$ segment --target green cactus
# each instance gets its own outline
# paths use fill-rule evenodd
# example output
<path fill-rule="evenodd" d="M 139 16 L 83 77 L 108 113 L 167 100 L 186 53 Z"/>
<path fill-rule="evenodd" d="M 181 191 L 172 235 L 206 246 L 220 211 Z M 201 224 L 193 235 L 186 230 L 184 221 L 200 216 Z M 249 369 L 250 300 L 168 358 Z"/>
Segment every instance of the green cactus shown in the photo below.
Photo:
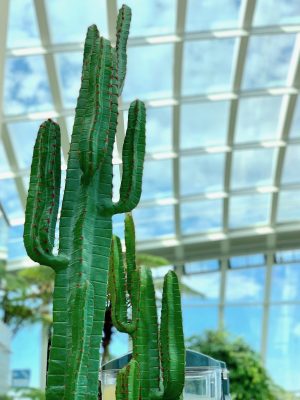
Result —
<path fill-rule="evenodd" d="M 120 201 L 112 203 L 112 155 L 117 126 L 118 108 L 118 98 L 121 94 L 126 71 L 126 47 L 131 17 L 131 9 L 123 5 L 118 15 L 116 48 L 112 47 L 109 41 L 101 37 L 95 25 L 89 27 L 85 42 L 83 58 L 82 79 L 77 105 L 69 156 L 67 173 L 59 226 L 59 254 L 53 254 L 54 240 L 59 204 L 61 169 L 60 130 L 58 125 L 50 120 L 43 123 L 39 130 L 34 149 L 24 228 L 24 243 L 28 254 L 35 262 L 52 267 L 56 273 L 53 300 L 53 333 L 49 361 L 46 395 L 47 400 L 97 399 L 98 389 L 99 353 L 106 301 L 109 260 L 112 232 L 112 215 L 132 210 L 138 204 L 141 193 L 142 175 L 145 147 L 145 108 L 143 103 L 137 100 L 130 105 L 126 136 L 123 148 L 123 172 L 120 190 Z"/>
<path fill-rule="evenodd" d="M 127 214 L 125 220 L 126 263 L 124 267 L 120 238 L 113 237 L 112 251 L 109 274 L 109 294 L 112 307 L 112 318 L 114 325 L 119 331 L 127 333 L 131 336 L 133 348 L 132 361 L 137 361 L 139 373 L 135 372 L 137 377 L 139 374 L 140 389 L 140 396 L 135 394 L 139 389 L 128 384 L 130 373 L 123 369 L 118 377 L 116 395 L 117 400 L 151 400 L 155 399 L 176 400 L 180 399 L 184 384 L 185 366 L 185 354 L 179 284 L 175 272 L 169 271 L 166 275 L 164 281 L 160 329 L 159 333 L 154 285 L 151 270 L 146 267 L 136 267 L 135 258 L 135 237 L 134 224 L 131 215 Z M 128 304 L 132 310 L 128 314 Z M 131 397 L 133 392 L 136 397 Z"/>

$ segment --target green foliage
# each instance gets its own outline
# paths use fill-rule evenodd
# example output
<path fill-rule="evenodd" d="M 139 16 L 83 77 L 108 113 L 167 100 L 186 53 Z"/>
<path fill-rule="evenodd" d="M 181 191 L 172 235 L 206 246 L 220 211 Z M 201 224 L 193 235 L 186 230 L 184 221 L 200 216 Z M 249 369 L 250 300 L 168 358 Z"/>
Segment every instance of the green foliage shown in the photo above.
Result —
<path fill-rule="evenodd" d="M 53 271 L 47 267 L 36 267 L 14 271 L 7 271 L 4 261 L 0 265 L 0 308 L 2 311 L 2 321 L 10 327 L 14 335 L 23 326 L 29 323 L 41 322 L 47 324 L 51 324 L 51 317 L 48 310 L 52 300 L 53 281 L 54 275 Z"/>
<path fill-rule="evenodd" d="M 120 371 L 118 379 L 116 398 L 122 400 L 134 400 L 167 399 L 178 400 L 183 390 L 185 366 L 185 355 L 179 286 L 177 276 L 172 270 L 166 274 L 164 281 L 160 330 L 159 332 L 154 285 L 151 270 L 146 266 L 137 267 L 135 256 L 135 239 L 134 224 L 131 215 L 127 214 L 125 220 L 126 265 L 124 265 L 120 239 L 114 236 L 113 240 L 109 276 L 109 294 L 112 310 L 112 320 L 115 327 L 120 331 L 128 334 L 132 337 L 133 355 L 131 364 Z M 135 383 L 140 382 L 140 387 L 133 384 L 135 376 Z M 129 308 L 131 317 L 127 317 Z M 162 376 L 163 383 L 160 382 Z"/>
<path fill-rule="evenodd" d="M 121 94 L 126 71 L 126 47 L 132 11 L 126 6 L 121 7 L 117 23 L 117 47 L 112 47 L 109 41 L 100 36 L 95 24 L 88 28 L 84 49 L 81 86 L 77 103 L 66 177 L 66 184 L 62 204 L 59 228 L 59 250 L 57 255 L 53 250 L 59 205 L 61 174 L 60 127 L 49 119 L 40 126 L 34 148 L 28 196 L 25 214 L 24 243 L 28 254 L 34 261 L 51 267 L 55 273 L 53 301 L 53 331 L 49 361 L 46 396 L 48 400 L 67 399 L 96 400 L 98 392 L 99 351 L 106 303 L 107 280 L 112 231 L 112 215 L 130 211 L 138 204 L 141 194 L 143 164 L 145 152 L 145 105 L 137 99 L 130 105 L 127 130 L 122 152 L 123 171 L 120 189 L 120 199 L 116 204 L 112 200 L 112 190 L 113 172 L 112 157 L 118 118 L 118 98 Z"/>
<path fill-rule="evenodd" d="M 196 336 L 189 338 L 186 343 L 187 347 L 205 354 L 222 361 L 226 362 L 229 371 L 230 385 L 230 390 L 233 400 L 283 400 L 284 397 L 277 397 L 275 392 L 279 390 L 273 383 L 262 364 L 260 359 L 256 352 L 252 350 L 250 346 L 241 338 L 231 339 L 228 333 L 221 331 L 207 331 L 202 337 Z"/>

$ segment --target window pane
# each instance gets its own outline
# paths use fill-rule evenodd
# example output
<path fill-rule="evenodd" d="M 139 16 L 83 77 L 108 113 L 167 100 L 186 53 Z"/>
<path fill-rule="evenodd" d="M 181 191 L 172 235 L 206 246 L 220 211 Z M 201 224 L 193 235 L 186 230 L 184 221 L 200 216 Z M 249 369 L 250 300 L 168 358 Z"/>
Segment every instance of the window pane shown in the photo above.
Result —
<path fill-rule="evenodd" d="M 185 263 L 184 268 L 185 274 L 192 274 L 201 273 L 207 271 L 216 270 L 220 268 L 219 261 L 220 260 L 215 260 L 211 260 L 197 261 Z"/>
<path fill-rule="evenodd" d="M 281 190 L 279 194 L 279 200 L 277 218 L 277 222 L 294 222 L 300 220 L 300 191 L 298 190 L 285 191 Z"/>
<path fill-rule="evenodd" d="M 133 16 L 130 29 L 130 37 L 139 36 L 161 35 L 166 34 L 174 33 L 175 29 L 176 6 L 176 2 L 169 0 L 155 0 L 144 2 L 139 1 L 141 0 L 126 0 L 126 5 L 131 7 Z M 124 2 L 123 0 L 118 0 L 118 6 L 121 7 Z"/>
<path fill-rule="evenodd" d="M 41 42 L 39 35 L 36 16 L 32 0 L 10 0 L 9 5 L 8 35 L 7 40 L 7 47 L 10 48 L 39 46 Z"/>
<path fill-rule="evenodd" d="M 39 127 L 42 121 L 28 121 L 24 122 L 20 122 L 8 124 L 8 128 L 10 136 L 17 158 L 18 164 L 21 169 L 25 169 L 30 168 L 32 160 L 33 150 Z"/>
<path fill-rule="evenodd" d="M 268 344 L 267 359 L 267 367 L 270 374 L 274 381 L 287 390 L 299 390 L 299 369 L 294 367 L 299 364 L 300 352 L 300 305 L 283 305 L 281 306 L 271 306 L 270 308 Z"/>
<path fill-rule="evenodd" d="M 296 301 L 300 300 L 300 263 L 292 263 L 294 264 L 278 265 L 274 265 L 272 271 L 272 280 L 271 293 L 272 301 Z"/>
<path fill-rule="evenodd" d="M 242 88 L 246 90 L 251 89 L 267 88 L 271 87 L 284 86 L 286 82 L 289 65 L 293 48 L 295 36 L 288 34 L 283 35 L 261 36 L 256 36 L 250 37 L 250 40 L 247 55 Z"/>
<path fill-rule="evenodd" d="M 4 98 L 4 112 L 9 115 L 14 114 L 19 114 L 29 112 L 36 112 L 48 110 L 53 108 L 52 98 L 43 57 L 39 56 L 32 56 L 28 57 L 9 58 L 6 60 Z"/>
<path fill-rule="evenodd" d="M 182 310 L 183 322 L 184 334 L 186 338 L 193 335 L 199 335 L 203 334 L 207 330 L 217 330 L 218 326 L 218 307 L 193 307 L 183 306 Z"/>
<path fill-rule="evenodd" d="M 8 259 L 18 259 L 22 258 L 27 257 L 27 254 L 24 245 L 23 240 L 23 236 L 24 226 L 22 225 L 17 225 L 19 226 L 14 226 L 9 228 L 9 232 L 8 251 Z"/>
<path fill-rule="evenodd" d="M 146 129 L 147 139 L 146 149 L 148 153 L 161 152 L 170 151 L 172 148 L 172 107 L 163 107 L 161 108 L 147 108 L 147 124 Z"/>
<path fill-rule="evenodd" d="M 51 36 L 54 43 L 79 42 L 83 42 L 85 38 L 88 26 L 95 24 L 97 25 L 101 35 L 108 38 L 106 4 L 105 0 L 86 0 L 83 2 L 79 0 L 73 0 L 71 7 L 69 0 L 52 0 L 46 2 L 50 24 L 49 23 Z"/>
<path fill-rule="evenodd" d="M 5 179 L 0 181 L 0 201 L 2 204 L 6 213 L 10 219 L 15 218 L 22 218 L 24 214 L 23 210 L 14 180 L 12 179 Z"/>
<path fill-rule="evenodd" d="M 184 285 L 196 292 L 199 293 L 199 296 L 188 295 L 183 293 L 183 298 L 185 298 L 185 303 L 192 304 L 216 304 L 219 302 L 220 288 L 220 272 L 212 272 L 199 275 L 187 276 L 182 276 L 181 280 Z"/>
<path fill-rule="evenodd" d="M 255 10 L 253 26 L 277 25 L 286 24 L 295 24 L 300 22 L 300 4 L 298 0 L 277 0 L 275 8 L 273 0 L 257 0 Z"/>
<path fill-rule="evenodd" d="M 293 250 L 276 251 L 276 261 L 278 264 L 283 263 L 292 263 L 296 261 L 300 261 L 300 250 L 295 249 Z"/>
<path fill-rule="evenodd" d="M 229 91 L 231 88 L 231 83 L 232 63 L 235 41 L 235 39 L 216 39 L 212 40 L 190 41 L 184 43 L 183 70 L 183 95 L 190 95 Z"/>
<path fill-rule="evenodd" d="M 215 101 L 211 102 L 205 102 L 193 104 L 185 104 L 181 105 L 180 144 L 181 149 L 185 149 L 218 145 L 224 145 L 226 141 L 229 111 L 229 102 L 225 101 Z"/>
<path fill-rule="evenodd" d="M 299 137 L 300 135 L 300 104 L 299 97 L 298 95 L 296 106 L 294 112 L 293 119 L 290 131 L 289 137 L 292 138 Z"/>
<path fill-rule="evenodd" d="M 223 191 L 223 178 L 225 158 L 224 153 L 219 153 L 217 154 L 208 154 L 196 156 L 182 156 L 180 160 L 181 195 L 189 195 L 215 191 Z"/>
<path fill-rule="evenodd" d="M 75 108 L 79 92 L 81 80 L 82 60 L 82 54 L 78 52 L 74 52 L 70 53 L 60 53 L 55 55 L 55 59 L 57 64 L 60 82 L 63 102 L 65 108 Z"/>
<path fill-rule="evenodd" d="M 141 207 L 134 210 L 133 214 L 135 222 L 136 232 L 136 237 L 138 241 L 150 239 L 156 239 L 159 237 L 170 236 L 174 236 L 174 212 L 173 207 L 169 206 L 158 206 L 160 207 L 143 208 Z"/>
<path fill-rule="evenodd" d="M 264 265 L 265 263 L 265 258 L 263 254 L 250 254 L 252 255 L 247 255 L 231 257 L 230 260 L 230 267 L 233 268 L 240 268 L 253 266 L 257 266 Z"/>
<path fill-rule="evenodd" d="M 0 161 L 1 159 L 0 166 L 0 172 L 7 172 L 11 170 L 7 157 L 5 149 L 3 145 L 2 140 L 0 140 Z"/>
<path fill-rule="evenodd" d="M 236 28 L 238 25 L 239 10 L 240 8 L 241 0 L 227 0 L 226 7 L 222 7 L 219 0 L 202 0 L 200 3 L 199 0 L 189 0 L 188 3 L 186 26 L 186 31 L 197 31 L 221 29 Z"/>
<path fill-rule="evenodd" d="M 238 189 L 254 187 L 267 185 L 271 185 L 273 175 L 275 150 L 273 149 L 257 148 L 259 149 L 236 150 L 233 154 L 233 163 L 232 172 L 231 189 Z"/>
<path fill-rule="evenodd" d="M 244 339 L 254 350 L 259 351 L 261 342 L 262 310 L 263 312 L 262 306 L 226 306 L 225 309 L 225 329 L 231 333 L 244 338 Z"/>
<path fill-rule="evenodd" d="M 217 199 L 215 200 L 208 200 L 193 202 L 185 202 L 181 204 L 181 225 L 182 233 L 185 234 L 200 233 L 209 230 L 220 230 L 222 227 L 222 200 Z"/>
<path fill-rule="evenodd" d="M 269 218 L 270 214 L 271 198 L 270 194 L 254 194 L 249 196 L 248 195 L 240 196 L 233 196 L 230 198 L 229 211 L 229 224 L 230 228 L 239 228 L 248 227 L 256 225 L 263 225 L 268 223 Z"/>
<path fill-rule="evenodd" d="M 297 166 L 299 165 L 300 157 L 300 145 L 293 144 L 288 146 L 287 147 L 284 162 L 281 181 L 282 184 L 287 184 L 298 183 L 300 182 L 300 178 L 299 173 Z"/>
<path fill-rule="evenodd" d="M 227 272 L 226 293 L 226 301 L 230 303 L 251 302 L 262 302 L 263 300 L 264 293 L 265 271 L 265 267 L 258 267 L 254 268 L 249 268 L 241 270 L 232 270 Z"/>
<path fill-rule="evenodd" d="M 282 97 L 276 96 L 271 96 L 267 97 L 258 97 L 244 98 L 240 99 L 239 103 L 235 139 L 235 143 L 242 143 L 272 139 L 275 140 L 278 136 L 278 121 Z"/>
<path fill-rule="evenodd" d="M 157 45 L 141 47 L 142 46 L 132 47 L 128 48 L 127 71 L 123 94 L 125 101 L 132 101 L 137 98 L 150 100 L 155 98 L 170 98 L 172 95 L 172 79 L 173 57 L 173 44 L 160 44 L 162 45 Z"/>
<path fill-rule="evenodd" d="M 164 160 L 146 160 L 144 166 L 143 179 L 142 200 L 156 199 L 169 197 L 173 197 L 172 166 L 172 160 L 168 159 Z"/>

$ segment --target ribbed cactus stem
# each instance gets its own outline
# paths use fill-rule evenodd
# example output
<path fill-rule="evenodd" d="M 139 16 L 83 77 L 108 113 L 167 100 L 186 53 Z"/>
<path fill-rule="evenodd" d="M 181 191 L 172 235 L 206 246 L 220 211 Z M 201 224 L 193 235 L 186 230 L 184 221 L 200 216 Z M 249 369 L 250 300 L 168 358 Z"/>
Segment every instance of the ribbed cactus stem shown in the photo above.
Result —
<path fill-rule="evenodd" d="M 122 156 L 125 167 L 121 180 L 120 197 L 121 201 L 115 204 L 112 200 L 112 185 L 113 173 L 112 158 L 118 118 L 118 97 L 121 93 L 126 71 L 126 45 L 132 11 L 124 5 L 119 12 L 117 26 L 117 47 L 112 47 L 109 41 L 101 37 L 95 24 L 89 27 L 84 46 L 81 88 L 77 102 L 59 226 L 59 255 L 53 254 L 54 238 L 58 214 L 61 171 L 60 127 L 50 119 L 41 125 L 34 149 L 24 231 L 24 242 L 28 255 L 35 261 L 52 267 L 56 271 L 53 299 L 53 331 L 48 370 L 46 400 L 97 400 L 98 394 L 99 353 L 106 301 L 109 261 L 112 236 L 112 215 L 130 210 L 138 203 L 141 193 L 142 173 L 145 150 L 145 106 L 137 99 L 130 107 L 130 119 Z M 129 168 L 128 162 L 134 167 Z"/>
<path fill-rule="evenodd" d="M 169 271 L 164 278 L 160 331 L 158 324 L 154 285 L 151 270 L 146 267 L 137 267 L 135 263 L 135 237 L 133 219 L 129 213 L 125 219 L 126 269 L 123 262 L 121 245 L 119 238 L 113 238 L 110 268 L 109 293 L 112 306 L 112 320 L 117 329 L 130 335 L 132 339 L 133 353 L 133 359 L 139 364 L 139 378 L 141 390 L 140 400 L 164 399 L 169 400 L 179 400 L 184 386 L 185 362 L 185 353 L 181 309 L 180 293 L 178 279 L 174 271 Z M 128 298 L 130 299 L 132 315 L 132 320 L 128 319 Z M 128 397 L 119 397 L 123 400 L 128 400 Z M 123 379 L 121 371 L 120 378 L 120 383 Z"/>

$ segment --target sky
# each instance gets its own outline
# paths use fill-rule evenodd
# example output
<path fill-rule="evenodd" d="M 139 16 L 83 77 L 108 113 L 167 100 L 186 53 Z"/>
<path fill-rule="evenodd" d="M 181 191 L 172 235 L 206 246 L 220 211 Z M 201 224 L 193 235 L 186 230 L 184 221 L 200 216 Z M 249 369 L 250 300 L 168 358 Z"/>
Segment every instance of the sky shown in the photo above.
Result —
<path fill-rule="evenodd" d="M 211 198 L 212 194 L 223 192 L 226 151 L 214 148 L 226 145 L 230 106 L 230 100 L 188 103 L 182 106 L 179 138 L 180 160 L 181 227 L 183 235 L 222 230 L 223 198 Z M 182 92 L 184 96 L 204 95 L 231 91 L 235 56 L 238 43 L 236 38 L 189 41 L 183 45 Z M 172 98 L 174 57 L 174 44 L 158 44 L 151 46 L 138 46 L 128 49 L 128 70 L 123 99 L 127 103 L 138 97 L 149 101 Z M 28 113 L 53 110 L 54 106 L 43 56 L 7 58 L 5 70 L 4 111 L 7 117 Z M 244 336 L 255 349 L 259 349 L 261 338 L 256 325 L 261 325 L 265 272 L 263 268 L 253 268 L 246 271 L 230 271 L 226 288 L 228 304 L 225 311 L 225 325 L 231 332 Z M 172 152 L 172 107 L 148 108 L 147 149 L 149 157 L 145 164 L 142 201 L 167 200 L 174 196 L 173 179 L 173 157 L 152 155 Z M 245 91 L 285 86 L 296 35 L 291 34 L 257 35 L 250 38 L 241 89 Z M 274 306 L 270 315 L 270 332 L 277 332 L 269 337 L 267 364 L 276 380 L 283 379 L 287 387 L 292 388 L 295 381 L 293 368 L 300 354 L 299 306 Z M 97 22 L 102 35 L 108 36 L 105 0 L 86 0 L 71 8 L 68 0 L 46 0 L 51 39 L 54 44 L 82 41 L 88 25 Z M 259 143 L 278 139 L 282 95 L 242 98 L 239 103 L 234 145 Z M 184 326 L 186 336 L 197 334 L 208 328 L 217 328 L 220 272 L 212 272 L 185 278 L 186 284 L 206 294 L 205 300 L 184 299 Z M 272 185 L 278 147 L 256 147 L 234 151 L 232 162 L 231 189 L 236 190 Z M 220 0 L 189 0 L 186 19 L 186 32 L 191 33 L 201 30 L 238 28 L 241 0 L 228 0 L 225 7 L 220 7 Z M 175 1 L 169 0 L 142 1 L 128 0 L 127 4 L 133 8 L 132 37 L 175 33 L 176 19 Z M 231 198 L 229 209 L 229 228 L 233 229 L 267 224 L 270 218 L 271 193 L 258 193 L 254 195 L 237 194 Z M 32 0 L 11 0 L 7 48 L 41 45 Z M 140 207 L 134 212 L 138 240 L 175 236 L 174 205 L 166 204 L 149 207 Z M 61 88 L 63 107 L 69 110 L 75 108 L 80 81 L 82 56 L 80 52 L 62 52 L 54 56 Z M 13 341 L 12 368 L 32 368 L 32 385 L 38 384 L 40 326 L 34 326 L 19 333 Z M 280 24 L 300 23 L 300 4 L 298 0 L 279 0 L 274 8 L 274 0 L 258 0 L 253 23 L 255 27 Z M 41 120 L 8 123 L 8 129 L 20 168 L 28 172 L 36 132 Z M 299 301 L 300 265 L 273 267 L 272 301 Z M 300 221 L 300 189 L 293 190 L 288 187 L 279 193 L 278 223 Z M 23 214 L 14 181 L 6 178 L 0 185 L 0 197 L 10 218 L 22 218 Z M 300 155 L 300 144 L 287 147 L 281 182 L 285 185 L 300 184 L 298 169 L 294 166 Z M 9 251 L 10 258 L 16 258 L 25 254 L 22 242 L 22 226 L 11 228 Z M 290 133 L 291 140 L 300 137 L 300 100 L 296 105 Z M 113 346 L 113 353 L 118 354 L 127 349 L 126 336 L 117 334 Z M 1 172 L 9 172 L 9 166 L 0 142 Z M 114 230 L 122 236 L 123 223 L 122 217 L 116 216 Z M 279 360 L 284 360 L 284 378 L 275 367 Z M 190 154 L 196 148 L 204 149 L 201 154 Z M 207 197 L 196 201 L 192 197 L 200 194 Z M 67 123 L 70 136 L 72 120 L 69 116 Z M 26 188 L 29 179 L 23 177 Z"/>

